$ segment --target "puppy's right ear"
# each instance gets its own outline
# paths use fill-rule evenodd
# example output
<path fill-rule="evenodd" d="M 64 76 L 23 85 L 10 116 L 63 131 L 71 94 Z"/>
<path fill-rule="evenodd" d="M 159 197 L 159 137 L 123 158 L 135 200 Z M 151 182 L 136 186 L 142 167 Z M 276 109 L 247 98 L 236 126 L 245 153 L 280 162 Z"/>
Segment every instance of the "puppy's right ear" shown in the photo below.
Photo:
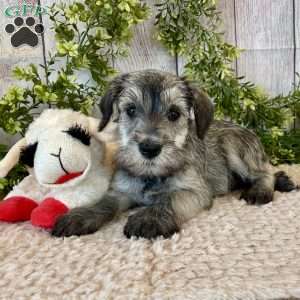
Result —
<path fill-rule="evenodd" d="M 201 139 L 203 139 L 210 125 L 213 120 L 214 114 L 214 107 L 211 101 L 207 95 L 197 87 L 197 85 L 192 82 L 188 81 L 186 78 L 182 78 L 187 88 L 187 96 L 189 100 L 190 105 L 192 106 L 194 111 L 196 128 L 197 136 Z"/>
<path fill-rule="evenodd" d="M 114 107 L 117 102 L 118 102 L 119 98 L 120 95 L 124 88 L 124 84 L 128 75 L 129 74 L 124 74 L 115 78 L 110 84 L 107 91 L 101 100 L 100 105 L 100 109 L 102 114 L 102 118 L 99 127 L 99 131 L 101 131 L 106 127 L 110 120 L 113 113 Z"/>

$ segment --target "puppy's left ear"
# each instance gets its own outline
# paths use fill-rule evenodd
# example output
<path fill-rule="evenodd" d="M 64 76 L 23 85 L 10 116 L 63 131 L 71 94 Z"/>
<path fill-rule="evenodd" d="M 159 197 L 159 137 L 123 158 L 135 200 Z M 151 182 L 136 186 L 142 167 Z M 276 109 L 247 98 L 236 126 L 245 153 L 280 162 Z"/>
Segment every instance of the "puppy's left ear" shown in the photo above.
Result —
<path fill-rule="evenodd" d="M 115 105 L 118 101 L 120 95 L 124 88 L 124 83 L 128 75 L 129 74 L 124 74 L 117 77 L 113 80 L 111 82 L 109 86 L 107 91 L 101 100 L 100 104 L 100 108 L 102 115 L 102 117 L 99 128 L 99 131 L 101 131 L 106 127 L 110 120 L 114 112 L 114 107 Z"/>
<path fill-rule="evenodd" d="M 207 94 L 202 91 L 196 87 L 191 85 L 190 83 L 187 83 L 189 91 L 191 104 L 194 110 L 196 127 L 197 135 L 200 139 L 203 139 L 210 125 L 213 120 L 214 114 L 214 107 L 212 103 Z"/>

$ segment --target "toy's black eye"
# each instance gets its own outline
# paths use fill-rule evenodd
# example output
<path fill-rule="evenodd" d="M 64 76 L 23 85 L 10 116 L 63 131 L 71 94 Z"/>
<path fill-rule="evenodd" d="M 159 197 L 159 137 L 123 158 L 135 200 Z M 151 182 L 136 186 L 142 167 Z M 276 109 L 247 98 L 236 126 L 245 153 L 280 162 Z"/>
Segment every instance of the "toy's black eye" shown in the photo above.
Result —
<path fill-rule="evenodd" d="M 80 126 L 81 125 L 75 124 L 77 125 L 73 126 L 66 131 L 63 132 L 65 132 L 74 138 L 78 139 L 80 141 L 85 145 L 90 145 L 90 141 L 91 137 L 87 131 Z"/>
<path fill-rule="evenodd" d="M 27 146 L 21 150 L 20 158 L 20 162 L 32 168 L 33 168 L 34 164 L 34 157 L 38 144 L 37 142 L 33 144 L 31 144 Z"/>
<path fill-rule="evenodd" d="M 178 108 L 176 107 L 171 107 L 168 112 L 167 115 L 168 120 L 172 122 L 173 122 L 177 121 L 180 117 L 180 112 Z"/>
<path fill-rule="evenodd" d="M 136 114 L 136 106 L 133 102 L 132 104 L 129 104 L 126 109 L 126 111 L 127 115 L 131 118 L 134 118 Z"/>

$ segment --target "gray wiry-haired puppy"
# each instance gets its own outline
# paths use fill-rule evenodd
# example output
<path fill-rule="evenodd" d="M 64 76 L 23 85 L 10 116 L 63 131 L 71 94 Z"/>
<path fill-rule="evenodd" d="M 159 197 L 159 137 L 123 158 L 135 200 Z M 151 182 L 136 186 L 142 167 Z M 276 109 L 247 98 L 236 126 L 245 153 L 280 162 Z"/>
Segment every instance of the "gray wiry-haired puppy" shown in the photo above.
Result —
<path fill-rule="evenodd" d="M 56 236 L 82 235 L 95 232 L 104 224 L 113 219 L 117 213 L 137 205 L 147 206 L 130 217 L 123 231 L 127 237 L 135 236 L 149 238 L 160 236 L 168 237 L 179 230 L 182 223 L 195 216 L 204 209 L 211 208 L 214 197 L 236 189 L 243 189 L 242 198 L 251 204 L 263 204 L 272 201 L 274 190 L 289 191 L 296 187 L 282 171 L 276 174 L 271 173 L 269 163 L 259 140 L 251 131 L 232 124 L 213 120 L 213 106 L 208 97 L 183 79 L 168 73 L 150 70 L 124 74 L 114 79 L 107 93 L 102 100 L 101 107 L 103 115 L 100 130 L 104 129 L 114 115 L 118 124 L 120 139 L 120 150 L 118 154 L 118 168 L 108 193 L 94 206 L 74 209 L 58 220 L 52 233 Z"/>

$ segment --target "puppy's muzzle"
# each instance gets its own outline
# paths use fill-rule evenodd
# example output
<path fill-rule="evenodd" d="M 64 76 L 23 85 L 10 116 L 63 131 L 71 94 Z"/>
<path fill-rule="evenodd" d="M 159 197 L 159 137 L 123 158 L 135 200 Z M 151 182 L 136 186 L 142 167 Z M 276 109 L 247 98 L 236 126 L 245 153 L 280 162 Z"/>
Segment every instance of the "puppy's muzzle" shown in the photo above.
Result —
<path fill-rule="evenodd" d="M 139 150 L 142 155 L 146 158 L 148 159 L 152 159 L 158 156 L 160 153 L 162 149 L 162 145 L 159 144 L 155 142 L 148 140 L 139 143 Z"/>

